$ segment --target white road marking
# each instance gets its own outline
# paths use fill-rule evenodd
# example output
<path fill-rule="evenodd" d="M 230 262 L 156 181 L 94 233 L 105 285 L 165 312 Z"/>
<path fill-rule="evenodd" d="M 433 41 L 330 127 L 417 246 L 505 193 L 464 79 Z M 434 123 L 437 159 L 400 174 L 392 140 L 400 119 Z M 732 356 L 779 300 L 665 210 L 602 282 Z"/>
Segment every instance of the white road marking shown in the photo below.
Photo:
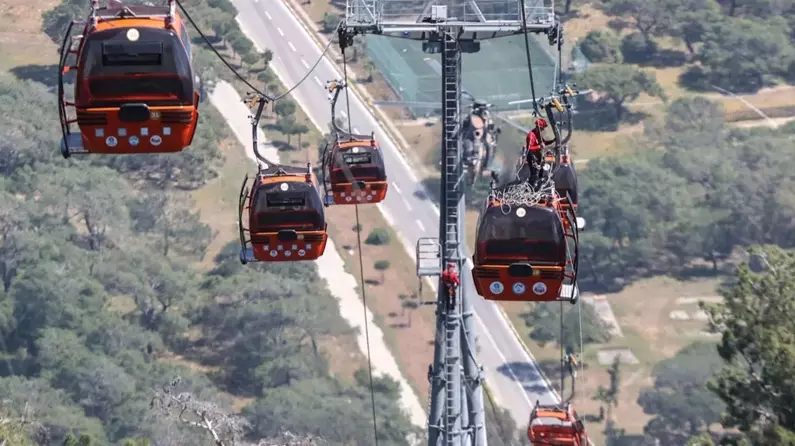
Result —
<path fill-rule="evenodd" d="M 268 20 L 272 20 L 272 16 L 266 11 L 264 11 L 265 14 L 268 19 Z"/>
<path fill-rule="evenodd" d="M 412 208 L 411 206 L 406 199 L 406 198 L 401 196 L 403 202 L 409 212 L 413 209 Z"/>
<path fill-rule="evenodd" d="M 392 186 L 398 194 L 400 194 L 402 193 L 401 190 L 398 185 L 394 182 L 392 182 Z"/>
<path fill-rule="evenodd" d="M 297 51 L 295 46 L 290 42 L 288 40 L 288 45 L 293 52 L 296 52 Z"/>
<path fill-rule="evenodd" d="M 420 221 L 421 220 L 415 220 L 415 221 L 419 228 L 423 231 L 425 231 L 425 229 L 423 225 Z"/>
<path fill-rule="evenodd" d="M 317 84 L 322 87 L 323 85 L 323 84 L 317 76 L 314 76 L 314 79 Z"/>
<path fill-rule="evenodd" d="M 310 68 L 308 63 L 303 59 L 301 59 L 302 64 L 307 68 Z"/>
<path fill-rule="evenodd" d="M 283 38 L 284 34 L 284 33 L 281 28 L 277 27 L 277 30 L 281 37 L 282 36 Z"/>

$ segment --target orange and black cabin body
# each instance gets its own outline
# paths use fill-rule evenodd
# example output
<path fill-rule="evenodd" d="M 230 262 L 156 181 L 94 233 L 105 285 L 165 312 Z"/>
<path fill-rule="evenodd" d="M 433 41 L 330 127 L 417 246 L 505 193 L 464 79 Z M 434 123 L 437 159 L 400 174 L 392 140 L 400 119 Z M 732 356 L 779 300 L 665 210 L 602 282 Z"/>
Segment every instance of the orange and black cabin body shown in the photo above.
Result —
<path fill-rule="evenodd" d="M 555 207 L 537 206 L 533 207 L 515 206 L 501 208 L 498 203 L 486 208 L 478 224 L 477 242 L 473 259 L 474 267 L 472 271 L 474 285 L 479 294 L 488 300 L 507 301 L 559 301 L 564 283 L 572 277 L 567 273 L 568 249 L 563 224 Z"/>
<path fill-rule="evenodd" d="M 529 440 L 535 444 L 557 446 L 588 446 L 588 441 L 583 424 L 572 409 L 570 413 L 556 408 L 543 407 L 533 411 L 527 431 Z"/>
<path fill-rule="evenodd" d="M 576 172 L 572 164 L 561 164 L 556 170 L 553 175 L 553 179 L 557 193 L 561 198 L 560 206 L 565 209 L 571 206 L 576 210 L 578 206 L 577 183 Z"/>
<path fill-rule="evenodd" d="M 264 262 L 283 262 L 309 260 L 315 260 L 323 255 L 327 242 L 327 236 L 324 209 L 317 190 L 314 185 L 305 181 L 303 177 L 287 177 L 283 178 L 269 178 L 255 185 L 251 192 L 249 206 L 249 225 L 250 241 L 255 259 Z M 283 184 L 288 185 L 288 190 L 282 190 Z"/>
<path fill-rule="evenodd" d="M 191 59 L 190 40 L 184 25 L 178 16 L 174 16 L 171 27 L 166 25 L 166 19 L 160 16 L 147 18 L 146 13 L 167 13 L 167 8 L 129 6 L 139 17 L 100 19 L 94 29 L 87 25 L 77 51 L 77 67 L 62 67 L 64 73 L 76 68 L 74 103 L 64 102 L 64 106 L 75 106 L 76 120 L 67 118 L 67 128 L 76 121 L 80 131 L 80 139 L 75 133 L 65 141 L 70 153 L 131 154 L 179 152 L 192 143 L 197 124 L 199 96 L 195 89 Z"/>
<path fill-rule="evenodd" d="M 352 141 L 341 143 L 332 150 L 328 167 L 334 204 L 340 205 L 367 204 L 379 203 L 386 198 L 388 185 L 382 153 L 374 141 Z"/>

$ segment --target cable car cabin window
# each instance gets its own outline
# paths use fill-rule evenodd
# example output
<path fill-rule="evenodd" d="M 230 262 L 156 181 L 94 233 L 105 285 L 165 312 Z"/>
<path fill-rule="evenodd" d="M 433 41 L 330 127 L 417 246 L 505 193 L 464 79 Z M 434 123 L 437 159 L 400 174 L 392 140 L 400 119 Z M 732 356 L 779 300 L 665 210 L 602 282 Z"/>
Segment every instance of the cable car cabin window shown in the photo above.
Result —
<path fill-rule="evenodd" d="M 289 183 L 289 191 L 280 190 L 280 186 L 287 183 L 275 183 L 260 187 L 255 193 L 252 212 L 256 216 L 252 222 L 251 232 L 267 232 L 278 231 L 282 229 L 312 230 L 316 231 L 324 230 L 324 217 L 323 206 L 317 193 L 311 185 L 306 183 Z"/>
<path fill-rule="evenodd" d="M 488 209 L 483 217 L 478 234 L 478 241 L 486 242 L 485 251 L 485 256 L 502 256 L 520 258 L 538 262 L 553 263 L 565 262 L 566 258 L 566 248 L 562 225 L 557 214 L 554 210 L 545 208 L 524 208 L 527 214 L 521 218 L 516 215 L 517 208 L 513 208 L 507 215 L 497 207 Z"/>
<path fill-rule="evenodd" d="M 180 37 L 181 39 L 188 57 L 188 60 L 192 62 L 193 61 L 192 56 L 192 44 L 190 36 L 186 27 L 184 23 L 180 23 Z"/>
<path fill-rule="evenodd" d="M 371 164 L 372 160 L 371 154 L 366 152 L 362 153 L 344 152 L 346 153 L 342 153 L 342 158 L 345 164 L 349 166 L 353 166 L 365 164 Z"/>
<path fill-rule="evenodd" d="M 77 96 L 79 104 L 89 102 L 95 106 L 113 106 L 138 100 L 157 103 L 161 105 L 188 105 L 193 103 L 193 85 L 190 61 L 180 38 L 176 33 L 170 30 L 147 28 L 134 28 L 138 35 L 132 34 L 134 40 L 130 40 L 132 28 L 115 28 L 93 33 L 88 36 L 80 63 L 79 71 L 82 77 L 77 84 Z"/>
<path fill-rule="evenodd" d="M 352 182 L 354 178 L 347 178 L 345 166 L 351 171 L 351 175 L 357 179 L 372 179 L 376 181 L 384 181 L 386 178 L 383 163 L 378 155 L 372 152 L 360 152 L 356 153 L 350 151 L 338 153 L 335 162 L 335 166 L 331 174 L 332 181 L 336 183 L 345 183 Z"/>

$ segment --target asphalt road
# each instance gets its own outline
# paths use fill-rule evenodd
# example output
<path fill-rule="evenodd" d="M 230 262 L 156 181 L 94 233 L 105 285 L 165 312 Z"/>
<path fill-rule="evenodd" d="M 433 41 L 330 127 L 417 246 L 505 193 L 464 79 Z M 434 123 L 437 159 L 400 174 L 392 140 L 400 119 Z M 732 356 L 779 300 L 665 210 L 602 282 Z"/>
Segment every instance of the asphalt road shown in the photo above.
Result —
<path fill-rule="evenodd" d="M 559 402 L 559 397 L 542 376 L 534 360 L 524 349 L 500 311 L 494 303 L 486 301 L 477 294 L 471 282 L 471 275 L 468 271 L 463 274 L 466 291 L 474 300 L 476 327 L 479 344 L 478 360 L 485 368 L 487 385 L 492 389 L 498 404 L 510 411 L 520 427 L 525 426 L 535 400 L 548 404 Z M 351 92 L 350 117 L 344 112 L 341 117 L 350 118 L 354 133 L 368 133 L 373 130 L 383 150 L 390 184 L 388 198 L 379 205 L 385 216 L 401 234 L 402 241 L 413 258 L 415 241 L 421 237 L 438 237 L 438 208 L 430 199 L 416 176 L 393 142 L 382 130 L 368 109 Z M 238 21 L 259 48 L 267 48 L 274 52 L 273 69 L 286 85 L 291 86 L 301 80 L 322 54 L 322 50 L 282 0 L 232 0 L 239 12 Z M 324 87 L 326 81 L 342 78 L 341 73 L 325 57 L 303 84 L 294 91 L 293 97 L 307 113 L 314 124 L 325 131 L 331 121 L 328 95 Z M 337 109 L 346 110 L 345 101 L 341 99 Z"/>

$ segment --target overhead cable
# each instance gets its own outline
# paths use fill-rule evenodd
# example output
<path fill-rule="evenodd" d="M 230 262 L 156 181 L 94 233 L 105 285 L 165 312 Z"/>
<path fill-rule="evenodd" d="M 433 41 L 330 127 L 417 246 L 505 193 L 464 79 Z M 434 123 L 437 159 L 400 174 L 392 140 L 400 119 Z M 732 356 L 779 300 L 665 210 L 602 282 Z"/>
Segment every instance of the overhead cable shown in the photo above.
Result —
<path fill-rule="evenodd" d="M 185 8 L 180 0 L 176 0 L 177 4 L 185 17 L 202 38 L 205 43 L 233 74 L 249 88 L 256 93 L 270 102 L 275 102 L 289 95 L 304 82 L 324 58 L 331 46 L 333 39 L 329 39 L 329 41 L 320 55 L 315 62 L 302 78 L 294 85 L 285 92 L 274 97 L 260 90 L 238 72 L 216 48 L 206 35 L 201 30 Z"/>

